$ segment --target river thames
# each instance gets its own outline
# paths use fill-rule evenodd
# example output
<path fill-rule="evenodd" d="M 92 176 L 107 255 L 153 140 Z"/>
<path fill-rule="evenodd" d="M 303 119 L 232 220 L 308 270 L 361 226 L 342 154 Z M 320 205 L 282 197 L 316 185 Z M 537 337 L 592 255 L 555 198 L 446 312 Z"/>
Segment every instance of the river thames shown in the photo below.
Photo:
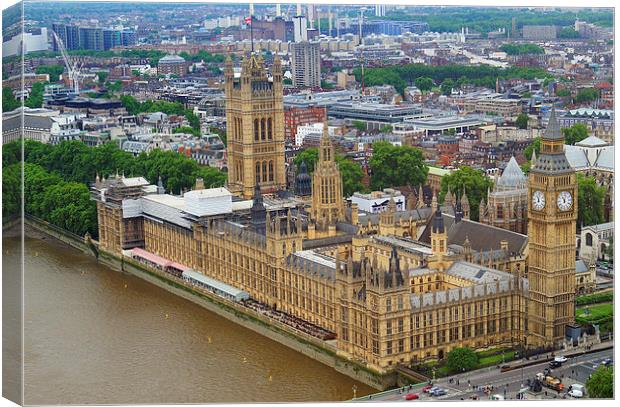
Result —
<path fill-rule="evenodd" d="M 290 349 L 136 277 L 111 270 L 94 259 L 53 239 L 30 232 L 25 242 L 25 288 L 24 345 L 25 404 L 94 404 L 319 401 L 338 401 L 350 399 L 355 385 L 359 396 L 373 393 L 373 389 Z M 18 262 L 17 241 L 4 237 L 4 254 L 9 262 Z"/>

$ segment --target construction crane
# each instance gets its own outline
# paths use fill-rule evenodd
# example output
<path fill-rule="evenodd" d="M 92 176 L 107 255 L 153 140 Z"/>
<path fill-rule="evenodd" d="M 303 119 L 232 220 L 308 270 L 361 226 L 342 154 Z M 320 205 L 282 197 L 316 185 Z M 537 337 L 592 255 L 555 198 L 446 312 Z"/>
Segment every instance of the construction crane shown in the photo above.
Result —
<path fill-rule="evenodd" d="M 77 61 L 72 61 L 68 54 L 63 41 L 57 34 L 55 31 L 52 31 L 55 40 L 57 44 L 63 58 L 66 67 L 68 72 L 69 79 L 72 83 L 75 95 L 79 95 L 79 84 L 81 73 L 81 66 L 78 66 Z"/>

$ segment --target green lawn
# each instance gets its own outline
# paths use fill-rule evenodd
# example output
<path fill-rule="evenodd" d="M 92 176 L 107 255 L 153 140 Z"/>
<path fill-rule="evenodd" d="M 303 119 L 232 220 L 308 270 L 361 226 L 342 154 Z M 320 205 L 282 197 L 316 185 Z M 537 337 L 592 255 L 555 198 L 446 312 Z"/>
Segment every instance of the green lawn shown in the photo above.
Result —
<path fill-rule="evenodd" d="M 502 353 L 498 354 L 484 357 L 479 359 L 480 367 L 490 366 L 497 365 L 503 363 L 502 361 L 507 362 L 513 360 L 515 356 L 515 351 L 510 351 L 504 353 L 502 358 Z"/>
<path fill-rule="evenodd" d="M 594 324 L 599 325 L 601 334 L 602 333 L 613 331 L 613 303 L 607 303 L 601 304 L 580 307 L 576 309 L 576 322 L 582 325 L 589 324 Z"/>
<path fill-rule="evenodd" d="M 613 304 L 609 303 L 593 305 L 581 307 L 576 309 L 576 315 L 578 318 L 582 318 L 589 321 L 596 321 L 609 316 L 613 316 Z"/>

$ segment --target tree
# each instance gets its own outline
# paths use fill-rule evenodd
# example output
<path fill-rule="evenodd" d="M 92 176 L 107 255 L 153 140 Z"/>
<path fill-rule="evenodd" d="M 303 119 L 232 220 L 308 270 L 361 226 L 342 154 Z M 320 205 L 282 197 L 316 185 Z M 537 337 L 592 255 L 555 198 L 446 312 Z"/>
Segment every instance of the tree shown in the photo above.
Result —
<path fill-rule="evenodd" d="M 456 87 L 456 86 L 455 82 L 451 79 L 449 78 L 444 80 L 441 84 L 440 88 L 443 95 L 450 95 L 452 91 L 452 89 Z"/>
<path fill-rule="evenodd" d="M 528 128 L 528 124 L 529 118 L 527 114 L 526 113 L 522 113 L 518 115 L 518 116 L 515 123 L 518 128 L 521 129 L 526 129 Z"/>
<path fill-rule="evenodd" d="M 321 88 L 324 89 L 332 89 L 336 86 L 331 81 L 321 80 L 320 85 Z"/>
<path fill-rule="evenodd" d="M 59 81 L 61 75 L 64 71 L 64 66 L 55 64 L 56 65 L 41 65 L 36 68 L 35 72 L 38 74 L 49 74 L 49 82 L 55 82 Z"/>
<path fill-rule="evenodd" d="M 343 185 L 343 194 L 346 196 L 351 196 L 354 192 L 364 190 L 365 188 L 362 182 L 364 175 L 360 165 L 357 163 L 348 159 L 340 154 L 336 154 L 335 159 L 340 171 Z M 319 154 L 318 148 L 308 148 L 297 154 L 294 160 L 294 163 L 298 169 L 303 161 L 305 162 L 308 173 L 313 174 Z"/>
<path fill-rule="evenodd" d="M 540 153 L 541 140 L 540 137 L 536 137 L 524 150 L 524 156 L 529 160 L 531 160 L 533 152 L 535 151 L 538 156 Z"/>
<path fill-rule="evenodd" d="M 3 168 L 2 179 L 2 213 L 5 220 L 20 214 L 21 202 L 22 197 L 21 190 L 21 165 L 18 163 L 14 163 Z"/>
<path fill-rule="evenodd" d="M 353 127 L 354 127 L 359 131 L 365 131 L 367 128 L 366 123 L 362 121 L 358 120 L 353 120 L 352 123 Z"/>
<path fill-rule="evenodd" d="M 179 127 L 174 129 L 173 132 L 174 133 L 186 133 L 195 135 L 199 136 L 200 135 L 199 131 L 198 134 L 195 134 L 195 130 L 192 127 L 188 126 L 181 126 Z"/>
<path fill-rule="evenodd" d="M 379 131 L 382 133 L 388 133 L 392 132 L 393 128 L 391 125 L 386 125 L 382 127 L 381 127 Z"/>
<path fill-rule="evenodd" d="M 307 148 L 297 154 L 294 160 L 294 164 L 298 169 L 300 167 L 302 162 L 305 162 L 307 169 L 308 173 L 313 173 L 315 165 L 318 160 L 319 153 L 318 148 Z"/>
<path fill-rule="evenodd" d="M 559 97 L 566 98 L 571 96 L 571 92 L 570 90 L 566 88 L 563 88 L 556 91 L 556 95 Z"/>
<path fill-rule="evenodd" d="M 530 161 L 526 161 L 525 163 L 521 165 L 521 170 L 525 173 L 523 174 L 528 175 L 530 171 L 531 167 L 531 163 Z"/>
<path fill-rule="evenodd" d="M 472 370 L 478 367 L 479 363 L 478 355 L 470 348 L 456 348 L 448 353 L 446 365 L 451 372 L 455 373 Z"/>
<path fill-rule="evenodd" d="M 204 182 L 205 188 L 211 188 L 220 187 L 224 186 L 228 175 L 224 172 L 212 167 L 204 166 L 199 168 L 197 172 L 197 176 L 202 178 Z"/>
<path fill-rule="evenodd" d="M 574 30 L 574 28 L 570 27 L 563 27 L 558 34 L 558 38 L 563 39 L 573 39 L 580 38 L 580 35 L 578 31 Z"/>
<path fill-rule="evenodd" d="M 599 98 L 599 93 L 597 89 L 593 88 L 584 88 L 586 89 L 579 90 L 574 100 L 578 103 L 590 102 L 595 100 Z"/>
<path fill-rule="evenodd" d="M 599 224 L 604 222 L 604 210 L 605 188 L 597 185 L 594 177 L 588 177 L 580 173 L 577 173 L 578 197 L 578 215 L 577 224 L 585 226 Z"/>
<path fill-rule="evenodd" d="M 105 82 L 105 85 L 109 92 L 117 92 L 121 91 L 122 87 L 122 82 L 118 80 L 114 82 Z"/>
<path fill-rule="evenodd" d="M 12 111 L 16 109 L 21 106 L 21 102 L 16 99 L 13 92 L 12 88 L 4 87 L 2 93 L 2 108 L 3 112 L 7 112 Z"/>
<path fill-rule="evenodd" d="M 431 78 L 425 77 L 419 77 L 415 79 L 414 83 L 415 85 L 420 91 L 425 92 L 429 91 L 433 88 L 434 84 L 433 80 Z"/>
<path fill-rule="evenodd" d="M 464 191 L 467 195 L 470 205 L 470 218 L 474 220 L 479 220 L 479 204 L 482 198 L 486 196 L 488 190 L 493 186 L 493 182 L 480 171 L 467 166 L 463 166 L 451 174 L 442 177 L 439 201 L 443 202 L 449 188 L 452 193 L 460 197 Z"/>
<path fill-rule="evenodd" d="M 371 174 L 371 189 L 378 190 L 389 187 L 405 186 L 416 187 L 423 184 L 426 180 L 428 172 L 428 168 L 424 163 L 424 158 L 420 149 L 408 146 L 395 146 L 388 142 L 381 141 L 373 144 L 373 155 L 369 162 Z"/>
<path fill-rule="evenodd" d="M 336 163 L 337 163 L 342 177 L 343 193 L 346 197 L 352 196 L 354 192 L 363 191 L 365 188 L 362 182 L 364 175 L 361 166 L 357 163 L 346 158 L 338 154 L 336 157 Z"/>
<path fill-rule="evenodd" d="M 505 52 L 509 55 L 537 54 L 543 54 L 545 49 L 535 44 L 518 44 L 506 43 L 508 44 L 503 44 L 500 48 L 501 51 Z"/>
<path fill-rule="evenodd" d="M 29 96 L 24 103 L 25 106 L 32 108 L 38 108 L 42 107 L 43 101 L 44 88 L 44 84 L 40 82 L 35 82 L 32 87 Z"/>
<path fill-rule="evenodd" d="M 594 398 L 613 398 L 613 388 L 614 384 L 613 373 L 613 368 L 604 366 L 600 366 L 591 376 L 586 383 L 586 387 L 589 397 Z"/>
<path fill-rule="evenodd" d="M 104 84 L 108 75 L 108 73 L 104 71 L 100 71 L 96 73 L 98 78 L 98 82 L 101 84 Z"/>
<path fill-rule="evenodd" d="M 577 123 L 568 128 L 563 128 L 562 132 L 565 138 L 565 144 L 573 145 L 583 140 L 588 137 L 588 130 L 586 126 L 582 123 Z"/>

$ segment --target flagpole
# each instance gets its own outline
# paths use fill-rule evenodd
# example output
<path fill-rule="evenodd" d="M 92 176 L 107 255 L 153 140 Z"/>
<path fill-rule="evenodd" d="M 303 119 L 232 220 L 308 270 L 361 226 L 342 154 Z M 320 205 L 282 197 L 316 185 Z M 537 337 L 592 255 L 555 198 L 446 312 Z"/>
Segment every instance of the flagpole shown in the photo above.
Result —
<path fill-rule="evenodd" d="M 251 41 L 251 52 L 253 55 L 254 51 L 253 36 L 253 14 L 251 14 L 250 17 L 250 23 Z"/>

